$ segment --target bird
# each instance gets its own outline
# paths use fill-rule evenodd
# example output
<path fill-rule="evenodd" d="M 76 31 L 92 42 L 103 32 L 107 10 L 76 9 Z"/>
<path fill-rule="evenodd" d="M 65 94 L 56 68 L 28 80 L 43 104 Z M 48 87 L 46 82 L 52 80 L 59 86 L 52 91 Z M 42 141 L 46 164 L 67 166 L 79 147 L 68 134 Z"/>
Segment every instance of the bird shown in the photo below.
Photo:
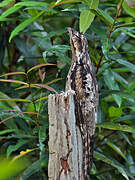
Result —
<path fill-rule="evenodd" d="M 82 153 L 83 151 L 82 158 L 82 164 L 83 174 L 84 180 L 89 180 L 90 176 L 89 176 L 91 168 L 92 168 L 93 154 L 94 134 L 96 126 L 97 117 L 98 95 L 98 86 L 96 78 L 96 75 L 94 71 L 94 67 L 89 55 L 88 43 L 86 37 L 81 33 L 69 27 L 67 29 L 69 33 L 70 39 L 70 43 L 72 51 L 72 60 L 70 68 L 67 77 L 66 87 L 66 91 L 68 90 L 72 90 L 75 92 L 74 96 L 75 112 L 76 126 L 80 127 L 79 128 L 82 140 L 82 148 L 83 146 Z"/>

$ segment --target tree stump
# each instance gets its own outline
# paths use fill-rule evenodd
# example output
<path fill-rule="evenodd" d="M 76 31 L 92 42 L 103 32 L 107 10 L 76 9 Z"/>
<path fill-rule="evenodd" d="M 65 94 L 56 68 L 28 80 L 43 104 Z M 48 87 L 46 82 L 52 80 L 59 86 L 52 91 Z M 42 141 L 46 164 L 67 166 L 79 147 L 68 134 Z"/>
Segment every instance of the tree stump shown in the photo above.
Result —
<path fill-rule="evenodd" d="M 49 129 L 49 159 L 48 172 L 49 180 L 83 180 L 82 171 L 82 142 L 80 132 L 77 126 L 76 125 L 75 119 L 74 104 L 74 100 L 73 96 L 74 92 L 72 90 L 67 92 L 59 94 L 49 95 L 48 101 L 49 123 L 50 124 Z"/>

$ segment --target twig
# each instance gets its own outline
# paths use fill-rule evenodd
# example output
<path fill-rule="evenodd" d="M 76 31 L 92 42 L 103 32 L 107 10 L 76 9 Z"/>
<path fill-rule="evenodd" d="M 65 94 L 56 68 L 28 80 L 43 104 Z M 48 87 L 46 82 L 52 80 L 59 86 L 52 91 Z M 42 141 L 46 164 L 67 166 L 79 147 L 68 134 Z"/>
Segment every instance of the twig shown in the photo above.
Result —
<path fill-rule="evenodd" d="M 104 55 L 102 54 L 104 53 L 102 53 L 99 60 L 98 65 L 97 63 L 96 74 L 97 74 L 99 69 Z"/>
<path fill-rule="evenodd" d="M 107 39 L 109 39 L 111 35 L 114 30 L 115 23 L 116 23 L 118 18 L 120 15 L 121 7 L 124 0 L 121 0 L 119 4 L 117 6 L 116 16 L 114 17 L 114 21 L 110 28 L 109 33 L 107 37 Z M 101 63 L 103 59 L 103 52 L 100 57 L 99 61 L 97 65 L 96 72 L 97 73 L 100 67 Z"/>

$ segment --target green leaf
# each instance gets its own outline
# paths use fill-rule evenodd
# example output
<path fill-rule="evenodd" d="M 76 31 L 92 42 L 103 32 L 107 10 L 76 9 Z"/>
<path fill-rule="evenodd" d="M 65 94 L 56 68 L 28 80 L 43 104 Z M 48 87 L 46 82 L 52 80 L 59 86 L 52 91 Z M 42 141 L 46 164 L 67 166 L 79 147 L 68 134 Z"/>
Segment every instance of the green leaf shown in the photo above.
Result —
<path fill-rule="evenodd" d="M 110 159 L 104 155 L 100 153 L 95 151 L 94 153 L 94 157 L 98 160 L 100 160 L 114 167 L 122 174 L 125 179 L 129 180 L 129 179 L 126 172 L 122 166 L 118 163 L 117 162 L 116 160 Z"/>
<path fill-rule="evenodd" d="M 114 122 L 125 122 L 131 120 L 131 122 L 134 120 L 135 114 L 129 114 L 131 115 L 126 115 L 121 117 Z"/>
<path fill-rule="evenodd" d="M 119 147 L 118 147 L 114 144 L 110 142 L 105 143 L 108 145 L 115 151 L 126 161 L 127 161 L 127 158 L 126 157 L 120 149 Z"/>
<path fill-rule="evenodd" d="M 122 113 L 122 108 L 117 108 L 113 106 L 109 107 L 109 116 L 112 117 L 118 118 L 121 117 Z"/>
<path fill-rule="evenodd" d="M 130 102 L 133 103 L 135 103 L 135 97 L 130 93 L 122 93 L 120 94 L 119 94 L 121 98 L 125 99 Z"/>
<path fill-rule="evenodd" d="M 48 64 L 39 64 L 35 66 L 34 66 L 27 71 L 27 73 L 31 72 L 32 70 L 36 69 L 47 66 L 57 66 L 55 64 L 51 64 L 47 63 Z"/>
<path fill-rule="evenodd" d="M 2 7 L 6 6 L 10 3 L 16 1 L 14 0 L 4 0 L 0 3 L 0 7 Z"/>
<path fill-rule="evenodd" d="M 86 31 L 90 26 L 94 19 L 95 15 L 96 14 L 94 14 L 89 10 L 83 10 L 80 15 L 80 24 L 79 22 L 80 26 L 80 32 L 85 33 Z M 90 7 L 91 8 L 96 10 L 98 8 L 99 0 L 92 0 Z"/>
<path fill-rule="evenodd" d="M 70 58 L 66 56 L 67 55 L 65 53 L 69 50 L 71 50 L 70 46 L 64 45 L 54 45 L 48 49 L 44 52 L 43 53 L 43 57 L 45 60 L 46 62 L 46 59 L 47 53 L 51 52 L 49 53 L 55 53 L 56 55 L 57 57 L 58 55 L 59 60 L 68 63 L 66 64 L 70 64 Z"/>
<path fill-rule="evenodd" d="M 70 46 L 66 45 L 53 45 L 49 50 L 50 52 L 53 51 L 66 52 L 69 50 L 71 50 Z"/>
<path fill-rule="evenodd" d="M 0 171 L 0 179 L 3 180 L 10 180 L 15 178 L 15 176 L 16 176 L 24 170 L 29 164 L 29 162 L 28 161 L 23 159 L 23 160 L 21 159 L 17 160 L 13 162 L 14 161 L 3 159 L 5 160 L 1 159 L 0 162 L 0 168 L 1 166 Z"/>
<path fill-rule="evenodd" d="M 3 19 L 17 11 L 24 6 L 29 6 L 27 7 L 33 6 L 37 7 L 38 6 L 48 6 L 49 9 L 48 3 L 43 2 L 31 1 L 27 1 L 27 3 L 25 2 L 16 3 L 14 6 L 8 9 L 4 12 L 2 14 L 0 17 L 0 21 L 4 21 L 6 19 Z"/>
<path fill-rule="evenodd" d="M 132 144 L 129 139 L 128 136 L 129 135 L 125 135 L 127 134 L 123 132 L 119 132 L 119 134 L 122 138 L 123 137 L 124 140 L 131 146 L 132 146 Z"/>
<path fill-rule="evenodd" d="M 128 152 L 127 154 L 127 158 L 129 163 L 129 170 L 131 173 L 131 174 L 135 175 L 135 164 L 134 159 L 131 153 Z"/>
<path fill-rule="evenodd" d="M 26 75 L 26 73 L 22 72 L 12 72 L 10 73 L 6 73 L 2 75 L 0 75 L 0 77 L 13 75 L 23 75 L 21 74 Z"/>
<path fill-rule="evenodd" d="M 69 3 L 76 3 L 84 1 L 85 3 L 85 0 L 57 0 L 55 4 L 55 7 L 57 5 Z"/>
<path fill-rule="evenodd" d="M 44 13 L 44 11 L 42 11 L 39 13 L 34 17 L 32 17 L 24 21 L 15 28 L 11 33 L 11 34 L 9 38 L 9 42 L 11 42 L 12 38 L 14 37 L 21 31 L 29 25 Z"/>
<path fill-rule="evenodd" d="M 25 144 L 29 143 L 28 142 L 28 140 L 21 140 L 19 141 L 18 142 L 18 143 L 14 145 L 9 145 L 9 146 L 7 150 L 7 159 L 9 157 L 11 153 L 17 150 Z"/>
<path fill-rule="evenodd" d="M 33 139 L 31 140 L 36 139 L 36 138 L 37 137 L 26 134 L 12 134 L 14 135 L 10 135 L 6 137 L 6 139 L 10 139 L 9 140 L 13 138 L 18 139 L 23 139 L 21 138 L 29 139 Z"/>
<path fill-rule="evenodd" d="M 13 98 L 15 99 L 11 98 L 13 99 L 0 99 L 0 101 L 8 101 L 21 102 L 33 102 L 30 100 L 25 99 Z"/>
<path fill-rule="evenodd" d="M 95 16 L 90 10 L 83 10 L 80 15 L 80 32 L 85 33 L 86 31 L 89 27 L 93 21 Z"/>
<path fill-rule="evenodd" d="M 22 130 L 26 133 L 30 133 L 31 131 L 29 127 L 27 122 L 28 122 L 28 119 L 30 120 L 30 119 L 28 116 L 27 119 L 26 118 L 26 115 L 24 119 L 22 114 L 22 117 L 21 115 L 16 119 L 16 123 L 20 128 Z M 26 119 L 27 120 L 26 122 L 25 119 Z"/>
<path fill-rule="evenodd" d="M 48 96 L 47 96 L 40 98 L 35 101 L 36 103 L 41 101 L 44 100 L 48 99 Z"/>
<path fill-rule="evenodd" d="M 46 131 L 47 127 L 44 125 L 45 126 L 41 126 L 39 129 L 39 142 L 42 143 L 45 141 L 47 134 L 46 136 Z"/>
<path fill-rule="evenodd" d="M 45 2 L 41 2 L 40 0 L 40 2 L 36 1 L 29 1 L 25 2 L 21 2 L 17 3 L 14 5 L 15 7 L 20 6 L 18 7 L 29 6 L 27 7 L 36 6 L 34 7 L 41 6 L 48 6 L 49 8 L 49 4 Z"/>
<path fill-rule="evenodd" d="M 114 26 L 114 30 L 115 29 L 123 27 L 135 27 L 135 22 L 131 22 L 133 23 L 127 23 Z"/>
<path fill-rule="evenodd" d="M 133 80 L 128 86 L 127 92 L 128 91 L 130 94 L 135 88 L 135 80 Z"/>
<path fill-rule="evenodd" d="M 108 87 L 110 90 L 120 90 L 120 89 L 117 83 L 114 78 L 113 71 L 112 73 L 111 69 L 109 70 L 108 68 L 104 73 L 104 79 L 105 83 Z M 114 99 L 120 108 L 122 102 L 122 98 L 118 95 L 114 94 L 112 95 Z"/>
<path fill-rule="evenodd" d="M 27 107 L 27 113 L 28 111 L 31 112 L 35 112 L 35 108 L 33 103 L 29 103 Z"/>
<path fill-rule="evenodd" d="M 107 37 L 103 39 L 102 42 L 102 51 L 107 61 L 109 59 L 108 55 L 109 51 L 109 41 Z"/>
<path fill-rule="evenodd" d="M 44 38 L 43 36 L 43 41 L 42 39 L 40 44 L 42 44 L 42 42 L 44 42 L 46 40 L 50 39 L 50 38 L 62 35 L 62 34 L 68 32 L 64 29 L 59 30 L 53 31 L 52 31 L 48 33 Z"/>
<path fill-rule="evenodd" d="M 22 7 L 17 6 L 19 7 L 17 7 L 14 6 L 10 8 L 3 13 L 0 17 L 0 21 L 4 21 L 6 17 L 20 9 Z"/>
<path fill-rule="evenodd" d="M 133 111 L 135 111 L 135 106 L 131 107 L 133 106 L 128 106 L 128 108 L 129 108 Z"/>
<path fill-rule="evenodd" d="M 0 131 L 0 135 L 3 135 L 7 133 L 12 133 L 17 131 L 17 129 L 5 129 L 7 130 Z"/>
<path fill-rule="evenodd" d="M 37 88 L 39 87 L 32 85 L 34 84 L 29 84 L 31 85 L 24 85 L 17 88 L 14 90 L 18 90 L 28 88 Z"/>
<path fill-rule="evenodd" d="M 11 98 L 2 92 L 0 92 L 0 99 L 7 99 L 7 103 L 6 101 L 7 104 L 6 109 L 10 109 L 8 108 L 16 110 L 20 112 L 21 112 L 21 110 L 17 105 L 15 102 L 10 101 Z M 1 102 L 0 101 L 0 103 L 1 103 Z"/>
<path fill-rule="evenodd" d="M 45 148 L 43 147 L 45 146 L 43 142 L 45 141 L 46 137 L 46 131 L 47 127 L 44 125 L 45 126 L 40 126 L 39 129 L 39 142 L 40 152 L 41 150 L 40 155 L 40 159 L 42 159 L 44 155 Z"/>
<path fill-rule="evenodd" d="M 41 169 L 41 160 L 38 160 L 36 161 L 27 168 L 23 173 L 21 177 L 21 180 L 26 180 L 33 174 L 37 172 Z"/>
<path fill-rule="evenodd" d="M 129 29 L 124 29 L 123 27 L 122 31 L 129 36 L 135 38 L 135 35 L 132 33 L 127 30 Z"/>
<path fill-rule="evenodd" d="M 55 4 L 57 4 L 63 1 L 64 0 L 57 0 Z"/>
<path fill-rule="evenodd" d="M 129 67 L 129 70 L 133 73 L 135 73 L 135 65 L 127 61 L 122 59 L 117 59 L 116 57 L 115 61 L 119 62 L 118 63 L 123 65 L 127 67 L 128 69 Z"/>
<path fill-rule="evenodd" d="M 49 85 L 58 81 L 62 80 L 64 78 L 55 78 L 57 79 L 53 79 L 53 80 L 46 83 L 46 85 Z"/>
<path fill-rule="evenodd" d="M 55 52 L 56 56 L 58 56 L 59 60 L 60 61 L 65 62 L 70 65 L 71 63 L 71 59 L 65 55 L 61 52 L 57 52 L 59 51 Z"/>
<path fill-rule="evenodd" d="M 125 0 L 122 5 L 123 5 L 124 10 L 130 15 L 135 18 L 135 1 L 131 0 Z"/>
<path fill-rule="evenodd" d="M 29 85 L 26 83 L 21 81 L 9 79 L 5 80 L 7 79 L 0 79 L 1 82 L 7 82 L 20 84 Z"/>
<path fill-rule="evenodd" d="M 128 81 L 122 77 L 122 76 L 115 72 L 113 72 L 114 78 L 119 82 L 122 84 L 124 83 L 124 84 L 128 86 Z"/>
<path fill-rule="evenodd" d="M 118 123 L 114 123 L 107 122 L 98 124 L 97 123 L 97 127 L 108 129 L 113 130 L 123 131 L 126 132 L 135 133 L 135 128 L 131 127 L 127 125 L 122 125 Z"/>
<path fill-rule="evenodd" d="M 16 17 L 17 18 L 2 18 L 0 15 L 0 21 L 10 21 L 8 22 L 12 21 L 16 21 L 20 19 Z"/>
<path fill-rule="evenodd" d="M 104 11 L 100 9 L 94 10 L 96 9 L 90 9 L 90 11 L 96 15 L 104 22 L 105 22 L 107 26 L 109 26 L 113 24 L 114 22 L 113 18 L 108 14 Z"/>
<path fill-rule="evenodd" d="M 120 68 L 113 68 L 113 71 L 116 72 L 130 72 L 129 68 L 122 67 Z"/>
<path fill-rule="evenodd" d="M 0 124 L 4 123 L 8 120 L 10 120 L 16 117 L 18 115 L 13 114 L 15 115 L 12 115 L 6 118 L 1 120 L 0 123 Z"/>

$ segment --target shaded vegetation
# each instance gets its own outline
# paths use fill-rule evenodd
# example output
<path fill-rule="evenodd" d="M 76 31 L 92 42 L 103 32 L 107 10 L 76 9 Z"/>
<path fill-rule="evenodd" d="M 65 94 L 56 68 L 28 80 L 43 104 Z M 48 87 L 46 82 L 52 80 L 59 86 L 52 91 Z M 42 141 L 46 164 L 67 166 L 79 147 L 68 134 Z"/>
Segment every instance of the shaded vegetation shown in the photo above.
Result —
<path fill-rule="evenodd" d="M 135 53 L 135 24 L 134 20 L 135 16 L 135 0 L 129 0 L 59 0 L 55 1 L 51 0 L 39 0 L 35 1 L 21 0 L 4 0 L 0 2 L 0 99 L 0 154 L 9 158 L 20 159 L 24 157 L 29 160 L 28 166 L 24 166 L 25 170 L 22 168 L 18 169 L 19 173 L 13 170 L 12 177 L 5 177 L 5 179 L 17 179 L 22 180 L 47 179 L 48 153 L 48 119 L 47 100 L 49 94 L 64 91 L 66 78 L 71 61 L 71 49 L 69 43 L 69 37 L 66 28 L 70 26 L 84 33 L 88 40 L 90 53 L 90 56 L 94 64 L 99 86 L 99 105 L 97 126 L 95 136 L 95 145 L 94 162 L 91 174 L 91 180 L 99 179 L 98 180 L 135 179 L 135 155 L 134 153 L 135 143 L 135 63 L 134 59 Z M 0 178 L 1 176 L 2 171 L 0 171 Z"/>

